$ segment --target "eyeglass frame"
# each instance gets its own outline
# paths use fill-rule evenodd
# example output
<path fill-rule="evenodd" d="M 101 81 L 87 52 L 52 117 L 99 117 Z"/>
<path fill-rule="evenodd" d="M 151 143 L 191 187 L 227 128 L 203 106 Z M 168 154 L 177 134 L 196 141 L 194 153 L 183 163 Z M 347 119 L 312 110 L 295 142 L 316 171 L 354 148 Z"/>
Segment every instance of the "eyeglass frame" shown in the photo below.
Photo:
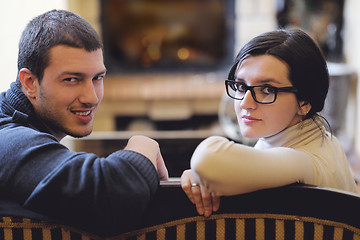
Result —
<path fill-rule="evenodd" d="M 247 91 L 250 90 L 253 99 L 256 103 L 263 104 L 271 104 L 275 102 L 277 98 L 278 92 L 285 92 L 296 93 L 298 92 L 297 88 L 292 86 L 290 87 L 276 87 L 268 85 L 261 85 L 247 86 L 245 83 L 244 86 L 246 86 L 246 87 L 244 95 L 242 98 L 237 98 L 230 95 L 229 90 L 228 88 L 230 87 L 232 89 L 230 85 L 232 83 L 241 83 L 235 80 L 227 79 L 225 81 L 225 86 L 227 94 L 230 98 L 237 100 L 243 100 Z M 260 102 L 256 99 L 256 95 L 254 89 L 256 87 L 267 87 L 271 88 L 275 90 L 274 95 L 275 93 L 274 100 L 271 102 Z"/>

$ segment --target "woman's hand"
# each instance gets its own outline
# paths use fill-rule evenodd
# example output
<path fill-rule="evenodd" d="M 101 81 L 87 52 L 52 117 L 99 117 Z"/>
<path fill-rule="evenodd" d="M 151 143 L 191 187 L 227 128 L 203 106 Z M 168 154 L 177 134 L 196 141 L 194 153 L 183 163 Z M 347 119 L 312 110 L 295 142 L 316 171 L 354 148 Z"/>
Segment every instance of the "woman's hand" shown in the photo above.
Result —
<path fill-rule="evenodd" d="M 194 178 L 190 169 L 184 171 L 181 177 L 181 184 L 182 188 L 188 197 L 191 202 L 196 205 L 197 212 L 201 215 L 208 217 L 214 212 L 215 212 L 219 209 L 220 201 L 220 197 L 213 193 L 211 193 L 203 186 L 198 183 Z"/>

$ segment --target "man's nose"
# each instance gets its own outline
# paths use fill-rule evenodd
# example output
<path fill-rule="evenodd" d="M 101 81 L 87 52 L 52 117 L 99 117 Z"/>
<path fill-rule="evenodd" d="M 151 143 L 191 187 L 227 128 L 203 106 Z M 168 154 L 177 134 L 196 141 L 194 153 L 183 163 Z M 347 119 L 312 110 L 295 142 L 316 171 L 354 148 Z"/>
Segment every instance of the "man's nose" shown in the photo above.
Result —
<path fill-rule="evenodd" d="M 82 94 L 80 98 L 80 102 L 88 104 L 96 104 L 99 102 L 99 98 L 96 86 L 95 86 L 93 81 L 92 80 L 90 81 L 86 81 L 86 84 L 84 84 Z"/>

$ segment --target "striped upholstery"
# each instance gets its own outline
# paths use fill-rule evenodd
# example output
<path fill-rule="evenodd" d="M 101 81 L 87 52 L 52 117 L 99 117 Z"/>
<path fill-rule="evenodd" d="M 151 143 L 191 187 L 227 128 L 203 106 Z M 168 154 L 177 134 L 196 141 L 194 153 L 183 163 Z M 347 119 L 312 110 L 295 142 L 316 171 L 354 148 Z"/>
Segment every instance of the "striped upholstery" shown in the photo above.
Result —
<path fill-rule="evenodd" d="M 332 189 L 303 185 L 292 185 L 279 188 L 263 190 L 251 193 L 222 198 L 220 210 L 208 218 L 197 215 L 195 208 L 186 197 L 178 182 L 173 183 L 161 183 L 161 187 L 143 218 L 138 220 L 141 226 L 126 233 L 109 238 L 101 237 L 63 225 L 22 217 L 12 217 L 6 216 L 0 217 L 0 240 L 66 240 L 183 240 L 235 240 L 239 239 L 250 240 L 286 240 L 290 239 L 299 240 L 326 240 L 330 239 L 360 240 L 360 199 L 358 195 Z"/>
<path fill-rule="evenodd" d="M 159 225 L 137 230 L 118 236 L 108 239 L 130 240 L 134 239 L 139 240 L 153 240 L 176 239 L 180 240 L 193 239 L 201 240 L 210 239 L 245 239 L 243 240 L 252 239 L 260 240 L 271 239 L 302 239 L 306 240 L 311 239 L 360 239 L 360 230 L 351 226 L 345 224 L 308 217 L 302 217 L 285 215 L 265 214 L 221 214 L 214 215 L 209 218 L 204 218 L 199 216 L 185 219 L 178 220 Z M 21 239 L 30 240 L 53 240 L 57 239 L 70 240 L 98 240 L 105 239 L 61 225 L 51 224 L 26 218 L 20 218 L 2 217 L 0 224 L 0 239 L 11 240 Z"/>
<path fill-rule="evenodd" d="M 286 240 L 290 239 L 299 240 L 329 240 L 334 239 L 355 240 L 360 239 L 360 196 L 350 193 L 333 189 L 304 185 L 293 185 L 272 189 L 268 189 L 246 194 L 222 198 L 219 211 L 208 218 L 198 216 L 193 206 L 182 191 L 179 183 L 164 183 L 152 205 L 149 212 L 143 219 L 144 227 L 124 234 L 115 238 L 125 240 L 190 240 L 194 239 L 201 240 L 215 239 L 220 240 L 236 239 L 253 240 Z"/>
<path fill-rule="evenodd" d="M 3 240 L 61 240 L 100 240 L 101 238 L 69 227 L 58 224 L 53 224 L 42 221 L 27 218 L 11 217 L 0 217 L 0 239 Z"/>
<path fill-rule="evenodd" d="M 326 240 L 333 239 L 360 239 L 360 230 L 349 225 L 308 217 L 302 217 L 286 215 L 266 214 L 221 214 L 214 215 L 209 218 L 197 217 L 179 220 L 130 232 L 117 237 L 116 239 L 127 240 L 153 240 L 176 239 L 180 240 L 193 239 L 202 240 L 211 239 L 222 240 L 227 239 L 246 240 L 250 239 L 263 240 L 270 239 L 279 240 L 292 239 L 301 240 L 322 239 Z"/>

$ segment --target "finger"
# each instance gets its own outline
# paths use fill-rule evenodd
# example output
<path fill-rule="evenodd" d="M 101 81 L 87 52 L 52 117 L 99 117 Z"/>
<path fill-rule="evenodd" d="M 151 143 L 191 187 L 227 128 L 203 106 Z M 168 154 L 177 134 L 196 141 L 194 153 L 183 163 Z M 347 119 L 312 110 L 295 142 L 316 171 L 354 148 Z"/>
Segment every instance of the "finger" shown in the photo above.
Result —
<path fill-rule="evenodd" d="M 202 187 L 201 188 L 202 203 L 203 205 L 204 211 L 204 215 L 205 217 L 209 217 L 212 213 L 213 207 L 212 201 L 212 197 L 210 193 L 206 188 Z"/>
<path fill-rule="evenodd" d="M 183 190 L 189 199 L 194 205 L 195 203 L 195 201 L 193 196 L 191 182 L 191 178 L 189 176 L 189 170 L 185 170 L 182 175 L 181 178 L 181 186 Z"/>
<path fill-rule="evenodd" d="M 191 189 L 194 200 L 194 202 L 196 206 L 197 211 L 200 215 L 204 215 L 204 209 L 202 197 L 200 187 L 198 186 L 193 186 Z"/>
<path fill-rule="evenodd" d="M 216 193 L 211 193 L 212 205 L 213 208 L 212 209 L 213 213 L 214 212 L 218 211 L 220 204 L 220 197 L 215 194 Z"/>
<path fill-rule="evenodd" d="M 160 150 L 159 149 L 157 160 L 157 168 L 160 180 L 167 181 L 169 179 L 168 172 L 167 168 L 166 167 L 165 163 L 161 154 Z"/>

